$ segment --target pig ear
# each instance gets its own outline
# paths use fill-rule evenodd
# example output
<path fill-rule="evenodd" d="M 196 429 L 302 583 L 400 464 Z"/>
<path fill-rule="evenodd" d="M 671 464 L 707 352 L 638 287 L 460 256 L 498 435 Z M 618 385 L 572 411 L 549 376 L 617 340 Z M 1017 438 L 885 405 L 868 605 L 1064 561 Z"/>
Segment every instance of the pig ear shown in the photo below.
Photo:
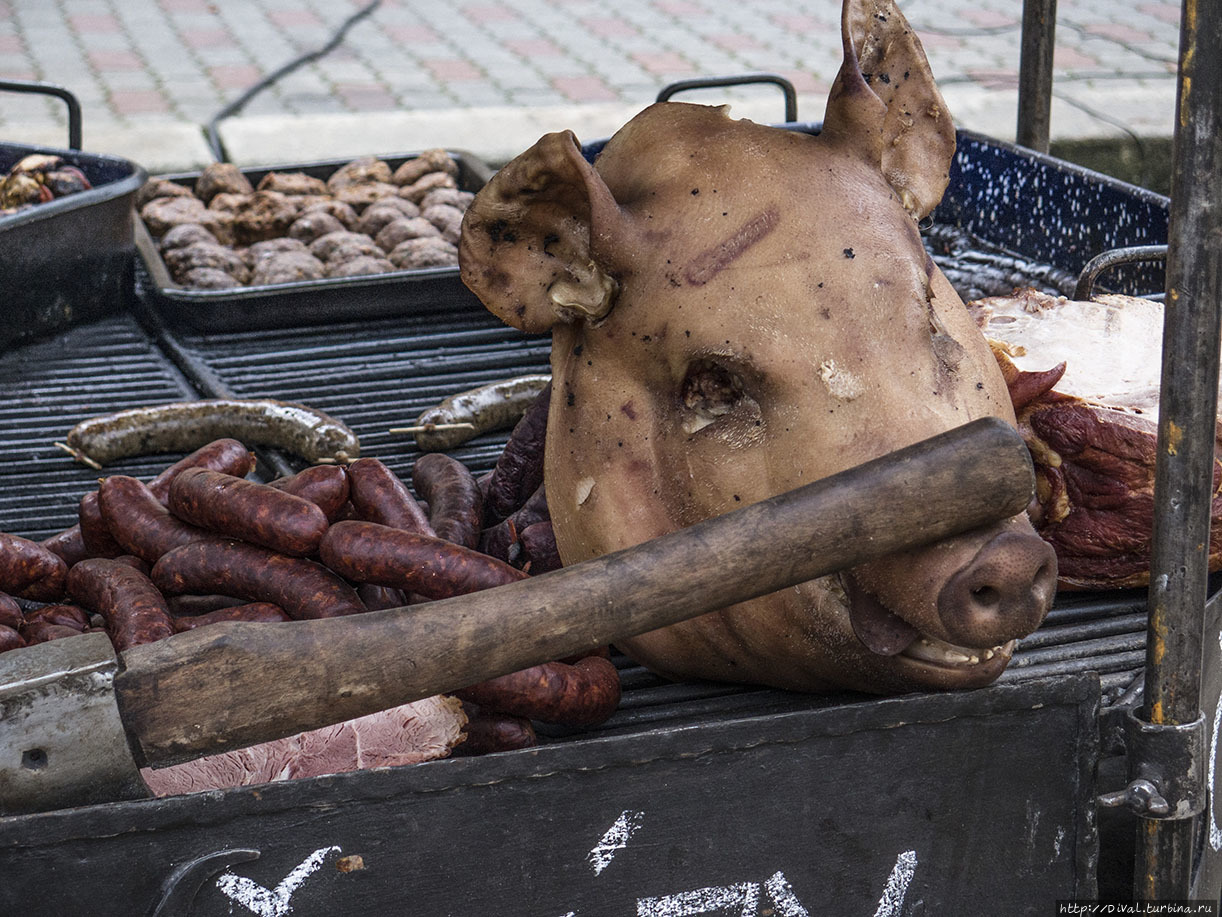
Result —
<path fill-rule="evenodd" d="M 830 93 L 822 131 L 855 148 L 858 153 L 876 164 L 897 193 L 906 210 L 919 221 L 935 208 L 946 188 L 955 147 L 955 129 L 935 82 L 919 40 L 892 0 L 845 0 L 842 13 L 843 64 Z"/>
<path fill-rule="evenodd" d="M 461 278 L 492 312 L 508 324 L 529 332 L 542 332 L 563 321 L 602 319 L 610 310 L 618 289 L 608 258 L 600 258 L 600 252 L 614 251 L 626 219 L 601 177 L 584 157 L 572 131 L 544 135 L 534 146 L 500 169 L 472 201 L 463 222 L 459 250 Z"/>

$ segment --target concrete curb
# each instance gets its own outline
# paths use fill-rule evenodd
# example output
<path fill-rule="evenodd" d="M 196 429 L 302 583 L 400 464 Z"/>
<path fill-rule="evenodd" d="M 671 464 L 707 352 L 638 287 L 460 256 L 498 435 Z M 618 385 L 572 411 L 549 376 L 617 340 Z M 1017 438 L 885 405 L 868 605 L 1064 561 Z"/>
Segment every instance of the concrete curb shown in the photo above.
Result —
<path fill-rule="evenodd" d="M 495 166 L 505 163 L 550 131 L 572 130 L 582 142 L 608 137 L 646 105 L 642 104 L 592 104 L 528 108 L 497 106 L 457 109 L 299 115 L 240 116 L 221 122 L 219 132 L 232 161 L 245 166 L 271 165 L 411 152 L 436 146 L 467 151 Z M 1052 109 L 1052 141 L 1122 140 L 1131 137 L 1165 139 L 1172 135 L 1175 85 L 1171 80 L 1153 84 L 1137 82 L 1099 87 L 1079 86 L 1055 96 Z M 139 161 L 151 174 L 197 170 L 214 160 L 201 125 L 166 120 L 125 127 L 120 125 L 84 126 L 84 149 Z M 1017 91 L 953 84 L 941 90 L 957 125 L 999 139 L 1014 139 Z M 730 99 L 732 115 L 765 123 L 776 123 L 784 118 L 779 99 Z M 821 120 L 826 100 L 823 95 L 798 95 L 799 120 Z M 62 147 L 67 141 L 61 130 L 48 128 L 30 132 L 20 142 Z M 703 95 L 676 99 L 712 104 L 718 100 Z M 1124 99 L 1124 112 L 1115 112 L 1116 98 Z"/>

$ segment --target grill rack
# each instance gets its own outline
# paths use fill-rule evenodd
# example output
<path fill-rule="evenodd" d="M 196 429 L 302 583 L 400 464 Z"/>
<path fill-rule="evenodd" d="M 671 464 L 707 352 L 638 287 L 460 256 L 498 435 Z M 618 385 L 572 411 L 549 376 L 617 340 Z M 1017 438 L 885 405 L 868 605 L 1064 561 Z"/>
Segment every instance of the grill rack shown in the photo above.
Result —
<path fill-rule="evenodd" d="M 59 336 L 0 355 L 0 384 L 10 395 L 0 407 L 0 530 L 41 539 L 75 523 L 79 496 L 95 487 L 97 473 L 77 464 L 53 445 L 77 421 L 100 413 L 157 402 L 205 397 L 267 397 L 308 403 L 346 421 L 360 437 L 363 455 L 379 457 L 406 481 L 418 453 L 412 438 L 388 433 L 452 392 L 515 375 L 548 371 L 549 336 L 525 334 L 499 323 L 471 295 L 459 306 L 432 308 L 427 303 L 399 318 L 350 321 L 293 328 L 209 334 L 169 328 L 137 299 L 130 313 L 74 328 Z M 1002 682 L 1014 683 L 1054 675 L 1098 671 L 1105 704 L 1124 696 L 1141 674 L 1146 636 L 1144 592 L 1131 590 L 1113 593 L 1062 593 L 1043 627 L 1020 644 Z M 706 683 L 672 684 L 617 654 L 625 694 L 617 714 L 593 731 L 540 727 L 545 742 L 737 715 L 782 711 L 812 700 L 776 690 Z M 484 435 L 452 452 L 477 475 L 492 468 L 505 443 L 505 432 Z M 152 456 L 123 460 L 106 471 L 150 478 L 176 456 Z M 262 448 L 256 474 L 266 479 L 301 468 L 299 460 Z M 863 695 L 839 694 L 818 700 L 830 706 L 863 700 Z"/>

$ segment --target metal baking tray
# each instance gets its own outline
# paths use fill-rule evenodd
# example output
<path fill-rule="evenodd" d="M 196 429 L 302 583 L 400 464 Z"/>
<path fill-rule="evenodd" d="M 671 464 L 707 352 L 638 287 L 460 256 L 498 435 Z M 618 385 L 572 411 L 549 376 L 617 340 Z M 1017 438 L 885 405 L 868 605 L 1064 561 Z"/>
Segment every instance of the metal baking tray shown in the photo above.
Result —
<path fill-rule="evenodd" d="M 141 166 L 120 157 L 80 152 L 79 106 L 67 90 L 46 84 L 0 81 L 0 89 L 60 96 L 70 104 L 69 148 L 65 149 L 0 142 L 0 174 L 6 174 L 20 159 L 33 154 L 55 155 L 83 171 L 92 188 L 0 217 L 0 288 L 6 291 L 5 321 L 0 326 L 0 351 L 76 323 L 121 310 L 130 297 L 134 256 L 133 226 L 130 216 L 134 196 L 148 176 Z"/>
<path fill-rule="evenodd" d="M 401 314 L 422 300 L 443 304 L 458 304 L 474 299 L 460 280 L 457 266 L 392 271 L 374 275 L 313 280 L 215 290 L 186 289 L 173 280 L 151 234 L 137 214 L 134 220 L 137 253 L 135 296 L 155 310 L 169 326 L 199 331 L 228 331 L 290 327 L 304 324 Z M 355 157 L 335 160 L 245 168 L 240 171 L 255 185 L 269 172 L 302 172 L 324 180 Z M 461 190 L 476 191 L 486 183 L 495 170 L 469 152 L 449 150 L 459 169 L 457 180 Z M 375 154 L 393 170 L 418 154 Z M 193 188 L 201 172 L 158 175 Z"/>

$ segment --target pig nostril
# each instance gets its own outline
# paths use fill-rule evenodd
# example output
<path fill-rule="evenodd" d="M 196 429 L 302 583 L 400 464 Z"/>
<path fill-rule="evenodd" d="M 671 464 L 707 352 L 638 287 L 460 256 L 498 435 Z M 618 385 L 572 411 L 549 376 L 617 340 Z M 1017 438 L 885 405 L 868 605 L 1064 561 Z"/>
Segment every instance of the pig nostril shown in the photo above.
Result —
<path fill-rule="evenodd" d="M 974 601 L 977 606 L 983 609 L 995 610 L 999 608 L 1001 604 L 1001 594 L 998 589 L 990 586 L 984 586 L 972 590 L 971 594 Z"/>

